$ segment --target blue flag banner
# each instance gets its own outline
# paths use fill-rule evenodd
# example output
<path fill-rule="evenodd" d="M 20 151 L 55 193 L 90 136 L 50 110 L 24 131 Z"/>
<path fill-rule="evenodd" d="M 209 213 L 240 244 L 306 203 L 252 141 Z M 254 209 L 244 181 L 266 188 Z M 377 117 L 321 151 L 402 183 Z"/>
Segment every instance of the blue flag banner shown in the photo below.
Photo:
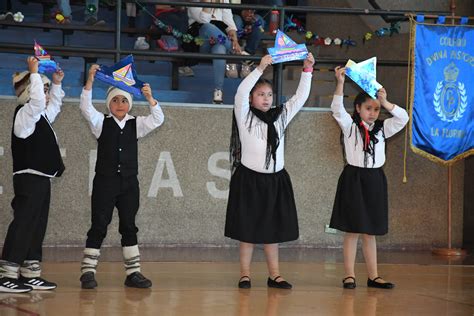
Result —
<path fill-rule="evenodd" d="M 144 83 L 138 79 L 135 69 L 133 57 L 131 54 L 127 56 L 111 67 L 100 65 L 100 69 L 96 73 L 95 78 L 106 83 L 123 90 L 133 94 L 138 97 L 141 96 L 141 88 L 143 87 Z"/>
<path fill-rule="evenodd" d="M 411 120 L 410 127 L 411 147 L 414 152 L 441 164 L 450 164 L 474 153 L 474 27 L 465 25 L 443 25 L 416 23 L 412 21 L 411 42 L 413 46 L 411 50 L 412 65 L 411 70 Z"/>

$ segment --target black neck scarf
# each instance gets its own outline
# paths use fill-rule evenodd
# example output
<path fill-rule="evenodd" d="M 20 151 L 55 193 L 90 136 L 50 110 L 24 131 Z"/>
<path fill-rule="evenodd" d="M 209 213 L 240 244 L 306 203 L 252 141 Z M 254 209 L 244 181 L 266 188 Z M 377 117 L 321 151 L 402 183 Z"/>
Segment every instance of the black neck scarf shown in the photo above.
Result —
<path fill-rule="evenodd" d="M 274 172 L 276 167 L 276 152 L 280 143 L 280 135 L 283 135 L 286 121 L 286 107 L 282 105 L 270 109 L 265 112 L 259 110 L 251 106 L 249 116 L 251 111 L 252 115 L 248 127 L 248 131 L 250 132 L 252 126 L 253 116 L 255 116 L 263 122 L 267 124 L 267 143 L 265 163 L 265 169 L 268 169 L 272 158 L 274 161 Z M 234 169 L 240 164 L 241 154 L 241 145 L 235 114 L 233 113 L 232 133 L 231 137 L 230 152 L 232 167 Z M 280 118 L 280 134 L 277 131 L 274 122 Z"/>
<path fill-rule="evenodd" d="M 354 115 L 353 120 L 359 130 L 363 143 L 363 150 L 365 154 L 364 157 L 364 167 L 367 167 L 368 163 L 368 157 L 371 156 L 372 158 L 372 163 L 375 164 L 375 146 L 379 141 L 376 136 L 381 129 L 382 131 L 383 138 L 385 138 L 383 127 L 383 120 L 376 120 L 373 128 L 369 131 L 365 124 L 361 119 L 359 115 Z M 357 141 L 356 141 L 355 145 L 357 145 Z M 355 139 L 357 140 L 357 135 Z"/>

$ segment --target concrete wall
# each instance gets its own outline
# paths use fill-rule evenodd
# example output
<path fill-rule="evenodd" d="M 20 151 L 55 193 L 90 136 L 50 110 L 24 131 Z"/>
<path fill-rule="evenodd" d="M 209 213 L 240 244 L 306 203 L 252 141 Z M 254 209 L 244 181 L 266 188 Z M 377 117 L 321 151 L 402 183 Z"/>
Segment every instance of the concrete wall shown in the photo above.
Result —
<path fill-rule="evenodd" d="M 164 110 L 166 117 L 164 125 L 141 141 L 139 147 L 141 198 L 141 208 L 138 216 L 139 242 L 152 245 L 237 245 L 234 241 L 223 237 L 228 182 L 228 149 L 231 121 L 231 108 L 198 108 L 165 106 Z M 293 180 L 299 214 L 301 239 L 287 246 L 341 247 L 341 235 L 324 233 L 325 225 L 329 222 L 337 180 L 343 166 L 339 138 L 340 130 L 328 112 L 306 111 L 299 113 L 290 126 L 286 151 L 286 166 Z M 404 134 L 400 133 L 388 143 L 386 172 L 389 183 L 390 226 L 389 235 L 379 238 L 380 248 L 430 248 L 434 245 L 446 245 L 447 175 L 446 169 L 413 154 L 408 154 L 408 184 L 402 184 Z M 90 206 L 89 187 L 93 174 L 93 152 L 96 148 L 96 142 L 80 113 L 77 103 L 66 103 L 54 126 L 65 155 L 64 161 L 67 168 L 62 178 L 53 180 L 50 219 L 45 245 L 59 245 L 82 246 L 90 223 Z M 11 100 L 2 101 L 2 115 L 0 119 L 0 181 L 0 241 L 4 238 L 9 223 L 12 217 L 10 203 L 13 198 L 10 145 L 10 134 L 15 103 Z M 453 171 L 453 245 L 461 245 L 462 235 L 463 183 L 464 163 L 457 163 Z M 115 215 L 105 245 L 119 245 L 118 223 Z M 138 115 L 148 114 L 145 107 L 135 106 L 131 114 Z"/>

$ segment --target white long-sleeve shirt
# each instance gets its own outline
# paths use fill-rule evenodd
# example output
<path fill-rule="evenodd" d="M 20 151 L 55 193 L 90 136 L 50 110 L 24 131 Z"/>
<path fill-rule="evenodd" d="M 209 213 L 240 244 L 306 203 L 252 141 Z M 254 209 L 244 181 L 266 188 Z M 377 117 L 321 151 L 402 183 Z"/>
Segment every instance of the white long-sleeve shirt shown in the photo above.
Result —
<path fill-rule="evenodd" d="M 234 110 L 238 127 L 241 144 L 241 163 L 248 168 L 261 173 L 274 173 L 274 159 L 270 160 L 269 168 L 265 170 L 265 163 L 267 144 L 267 124 L 255 116 L 252 121 L 252 125 L 249 132 L 248 125 L 251 119 L 247 120 L 247 116 L 250 110 L 249 97 L 250 91 L 263 73 L 257 68 L 245 78 L 239 86 L 235 98 L 235 106 Z M 287 117 L 286 124 L 283 128 L 285 129 L 289 123 L 303 106 L 309 96 L 311 87 L 312 74 L 307 72 L 302 72 L 300 81 L 296 93 L 284 105 L 287 111 Z M 280 142 L 276 152 L 276 161 L 275 172 L 281 171 L 284 167 L 284 135 L 279 135 Z M 273 122 L 278 133 L 280 130 L 280 118 Z"/>
<path fill-rule="evenodd" d="M 39 73 L 32 73 L 30 76 L 30 99 L 17 113 L 15 117 L 13 131 L 15 136 L 19 138 L 26 139 L 34 133 L 36 127 L 36 123 L 40 120 L 41 116 L 45 117 L 48 122 L 52 124 L 61 110 L 62 100 L 65 94 L 60 84 L 59 85 L 52 83 L 49 92 L 49 101 L 46 105 L 46 97 L 44 91 L 44 86 Z M 14 174 L 30 173 L 47 177 L 53 177 L 56 175 L 48 175 L 32 169 L 26 169 L 15 172 Z M 51 127 L 55 136 L 57 141 L 56 135 L 54 131 Z"/>
<path fill-rule="evenodd" d="M 88 122 L 92 132 L 97 139 L 99 138 L 102 132 L 103 122 L 105 118 L 103 113 L 96 110 L 92 103 L 92 90 L 85 90 L 84 88 L 81 94 L 80 105 L 81 112 Z M 147 116 L 136 116 L 137 139 L 143 137 L 162 124 L 164 120 L 164 115 L 159 104 L 150 107 L 151 114 Z M 128 114 L 121 121 L 111 114 L 110 115 L 122 130 L 125 126 L 126 122 L 135 117 Z"/>
<path fill-rule="evenodd" d="M 353 121 L 352 117 L 345 109 L 343 103 L 343 96 L 338 95 L 334 95 L 331 107 L 333 114 L 343 133 L 345 151 L 347 163 L 353 166 L 364 168 L 364 161 L 363 140 L 360 134 L 359 129 Z M 407 112 L 402 108 L 394 104 L 394 108 L 389 112 L 394 116 L 384 120 L 383 127 L 385 138 L 389 138 L 404 128 L 409 119 Z M 381 130 L 376 135 L 378 142 L 375 146 L 375 161 L 373 164 L 371 159 L 369 159 L 366 168 L 378 168 L 383 166 L 385 162 L 385 142 Z M 374 126 L 374 124 L 368 125 L 367 123 L 363 122 L 370 131 Z"/>
<path fill-rule="evenodd" d="M 215 20 L 224 22 L 228 27 L 225 31 L 233 30 L 238 31 L 233 18 L 232 10 L 230 9 L 212 8 L 210 13 L 204 12 L 202 7 L 189 7 L 188 10 L 189 21 L 189 25 L 195 22 L 202 23 L 210 23 L 211 20 Z M 224 0 L 223 3 L 229 3 L 229 0 Z"/>

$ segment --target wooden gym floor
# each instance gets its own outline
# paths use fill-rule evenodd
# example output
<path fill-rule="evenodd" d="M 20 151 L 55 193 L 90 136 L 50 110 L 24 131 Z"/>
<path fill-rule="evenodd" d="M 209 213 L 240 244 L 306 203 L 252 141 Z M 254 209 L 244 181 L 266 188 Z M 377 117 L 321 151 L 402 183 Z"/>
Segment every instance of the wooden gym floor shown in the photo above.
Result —
<path fill-rule="evenodd" d="M 59 285 L 55 291 L 47 292 L 34 291 L 26 294 L 12 294 L 0 293 L 0 316 L 27 315 L 69 316 L 78 315 L 241 315 L 468 315 L 474 316 L 474 259 L 472 255 L 456 260 L 432 256 L 430 252 L 379 252 L 379 274 L 397 285 L 393 290 L 372 289 L 366 287 L 366 273 L 362 258 L 358 258 L 356 269 L 358 287 L 354 290 L 344 290 L 341 286 L 343 271 L 341 250 L 281 249 L 281 272 L 295 287 L 290 291 L 270 289 L 266 286 L 267 273 L 261 249 L 256 251 L 252 271 L 252 289 L 239 291 L 237 284 L 239 273 L 237 249 L 155 248 L 142 248 L 143 257 L 142 272 L 153 281 L 153 289 L 145 290 L 125 288 L 123 284 L 125 275 L 119 256 L 120 248 L 104 249 L 97 275 L 99 286 L 96 290 L 81 290 L 79 280 L 80 249 L 64 249 L 46 248 L 43 276 Z"/>

